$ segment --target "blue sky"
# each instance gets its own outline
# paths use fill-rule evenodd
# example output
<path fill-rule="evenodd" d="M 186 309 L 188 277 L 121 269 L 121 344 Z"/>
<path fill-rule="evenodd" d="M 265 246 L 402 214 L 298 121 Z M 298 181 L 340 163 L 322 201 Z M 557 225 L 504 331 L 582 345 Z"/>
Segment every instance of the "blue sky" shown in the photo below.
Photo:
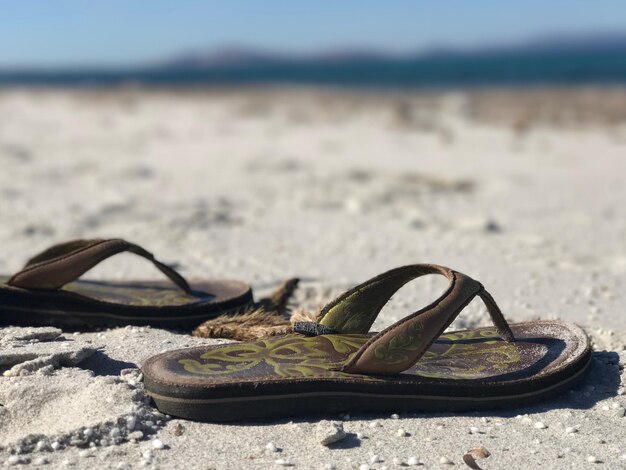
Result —
<path fill-rule="evenodd" d="M 619 31 L 626 32 L 626 1 L 620 0 L 519 0 L 515 1 L 457 0 L 442 1 L 364 0 L 318 0 L 310 1 L 286 0 L 226 0 L 222 1 L 152 0 L 0 0 L 0 67 L 31 66 L 65 66 L 90 64 L 123 65 L 153 61 L 183 52 L 208 49 L 225 45 L 244 45 L 290 52 L 350 47 L 372 48 L 402 52 L 442 45 L 467 46 L 518 41 L 552 33 Z"/>

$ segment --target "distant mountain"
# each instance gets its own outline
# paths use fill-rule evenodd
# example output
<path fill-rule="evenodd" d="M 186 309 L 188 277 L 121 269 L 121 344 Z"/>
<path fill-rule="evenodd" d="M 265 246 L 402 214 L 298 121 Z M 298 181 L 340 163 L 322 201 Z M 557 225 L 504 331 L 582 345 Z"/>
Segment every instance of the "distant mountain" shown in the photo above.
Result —
<path fill-rule="evenodd" d="M 281 53 L 240 46 L 229 46 L 210 50 L 206 52 L 190 52 L 161 62 L 155 66 L 161 68 L 187 68 L 191 69 L 214 68 L 233 68 L 266 65 L 320 63 L 344 63 L 370 61 L 388 60 L 391 55 L 375 51 L 356 49 L 339 49 L 321 52 L 305 54 L 295 54 Z"/>
<path fill-rule="evenodd" d="M 157 65 L 157 67 L 187 68 L 228 67 L 259 64 L 263 63 L 280 62 L 290 59 L 287 57 L 274 53 L 241 46 L 230 46 L 211 50 L 204 52 L 190 52 L 168 59 Z"/>
<path fill-rule="evenodd" d="M 626 52 L 626 33 L 597 33 L 595 34 L 569 34 L 545 36 L 522 43 L 496 46 L 486 46 L 470 48 L 438 47 L 421 53 L 395 54 L 381 51 L 346 48 L 306 54 L 295 54 L 281 53 L 240 46 L 223 47 L 205 52 L 188 53 L 163 61 L 156 68 L 198 69 L 235 68 L 285 64 L 325 64 L 342 63 L 346 64 L 364 62 L 398 62 L 437 58 L 500 55 L 526 55 L 603 52 Z"/>
<path fill-rule="evenodd" d="M 588 53 L 606 53 L 621 52 L 626 54 L 626 33 L 598 33 L 596 34 L 569 34 L 545 36 L 519 43 L 498 45 L 491 45 L 467 48 L 440 47 L 432 49 L 422 54 L 415 54 L 413 58 L 472 57 L 499 56 L 527 56 L 577 54 Z"/>
<path fill-rule="evenodd" d="M 520 47 L 521 50 L 532 51 L 574 52 L 613 51 L 619 51 L 626 52 L 626 33 L 616 32 L 610 33 L 580 34 L 555 35 L 545 36 L 528 42 Z"/>

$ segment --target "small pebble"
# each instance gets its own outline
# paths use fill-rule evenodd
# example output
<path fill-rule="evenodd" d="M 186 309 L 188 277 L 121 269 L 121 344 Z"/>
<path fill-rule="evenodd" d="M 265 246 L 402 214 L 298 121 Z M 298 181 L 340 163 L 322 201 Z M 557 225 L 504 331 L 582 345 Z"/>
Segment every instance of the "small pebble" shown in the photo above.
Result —
<path fill-rule="evenodd" d="M 588 456 L 587 459 L 588 462 L 591 463 L 597 463 L 600 461 L 594 456 Z"/>
<path fill-rule="evenodd" d="M 400 458 L 394 457 L 392 460 L 392 462 L 394 466 L 398 466 L 402 465 L 402 462 Z"/>
<path fill-rule="evenodd" d="M 339 441 L 345 438 L 346 434 L 343 428 L 343 422 L 322 420 L 317 424 L 315 432 L 316 436 L 321 445 L 327 446 L 331 444 Z"/>
<path fill-rule="evenodd" d="M 359 439 L 364 439 L 365 437 L 362 433 L 358 432 L 357 431 L 356 436 Z"/>
<path fill-rule="evenodd" d="M 454 463 L 453 461 L 445 457 L 441 457 L 439 460 L 439 463 L 442 464 L 449 465 L 453 465 Z"/>
<path fill-rule="evenodd" d="M 132 431 L 135 428 L 136 424 L 136 417 L 134 416 L 128 416 L 126 420 L 128 430 Z"/>
<path fill-rule="evenodd" d="M 473 469 L 477 469 L 480 468 L 476 462 L 476 460 L 488 458 L 491 454 L 484 446 L 480 446 L 469 450 L 463 455 L 463 460 L 467 466 Z"/>
<path fill-rule="evenodd" d="M 91 437 L 94 433 L 94 432 L 93 428 L 87 428 L 83 430 L 83 435 L 86 437 Z"/>
<path fill-rule="evenodd" d="M 567 427 L 565 430 L 566 433 L 569 434 L 577 433 L 579 431 L 574 427 Z"/>
<path fill-rule="evenodd" d="M 55 441 L 51 444 L 51 448 L 55 451 L 59 450 L 61 446 L 59 442 Z"/>
<path fill-rule="evenodd" d="M 89 457 L 91 453 L 90 452 L 89 450 L 81 450 L 78 455 L 80 456 L 78 457 L 84 458 Z"/>
<path fill-rule="evenodd" d="M 409 457 L 407 461 L 407 465 L 412 466 L 418 465 L 419 464 L 419 460 L 417 457 L 411 456 L 413 457 Z"/>
<path fill-rule="evenodd" d="M 377 421 L 372 421 L 369 425 L 370 429 L 371 428 L 381 427 L 383 425 Z"/>
<path fill-rule="evenodd" d="M 476 434 L 480 432 L 480 431 L 478 427 L 473 426 L 469 428 L 470 434 Z"/>
<path fill-rule="evenodd" d="M 542 422 L 536 422 L 534 425 L 535 428 L 538 429 L 545 429 L 548 427 Z"/>
<path fill-rule="evenodd" d="M 381 462 L 379 455 L 373 455 L 370 459 L 370 463 L 374 464 L 377 463 Z"/>
<path fill-rule="evenodd" d="M 277 446 L 272 442 L 268 442 L 270 443 L 266 444 L 265 449 L 269 452 L 277 452 L 278 450 Z"/>
<path fill-rule="evenodd" d="M 399 414 L 395 414 L 395 413 L 391 415 L 391 418 L 394 419 L 398 419 L 400 418 Z"/>
<path fill-rule="evenodd" d="M 152 442 L 152 444 L 153 448 L 158 449 L 163 449 L 165 446 L 161 440 L 159 439 L 154 439 Z"/>
<path fill-rule="evenodd" d="M 12 455 L 8 457 L 7 461 L 8 465 L 15 465 L 22 462 L 19 456 L 15 455 Z"/>
<path fill-rule="evenodd" d="M 32 462 L 36 465 L 44 465 L 48 463 L 48 461 L 47 459 L 43 457 L 40 457 L 36 459 Z"/>
<path fill-rule="evenodd" d="M 370 470 L 371 467 L 367 464 L 362 464 L 359 466 L 359 470 Z"/>
<path fill-rule="evenodd" d="M 397 436 L 400 437 L 405 437 L 409 434 L 403 429 L 398 429 L 396 433 Z"/>
<path fill-rule="evenodd" d="M 280 466 L 293 466 L 293 464 L 285 459 L 277 459 L 276 461 L 275 459 L 275 464 L 276 464 Z"/>
<path fill-rule="evenodd" d="M 144 435 L 142 431 L 132 431 L 128 436 L 129 439 L 132 440 L 136 440 L 134 441 L 141 440 L 144 436 Z"/>

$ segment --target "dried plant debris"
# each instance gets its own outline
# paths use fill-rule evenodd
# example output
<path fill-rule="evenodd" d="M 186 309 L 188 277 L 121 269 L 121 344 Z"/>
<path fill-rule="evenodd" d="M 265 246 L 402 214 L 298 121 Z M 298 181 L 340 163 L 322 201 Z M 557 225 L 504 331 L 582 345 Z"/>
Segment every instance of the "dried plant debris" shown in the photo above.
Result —
<path fill-rule="evenodd" d="M 298 278 L 293 278 L 285 281 L 268 297 L 262 299 L 254 305 L 257 308 L 262 308 L 267 311 L 276 312 L 280 314 L 287 314 L 288 310 L 288 305 L 300 281 Z"/>
<path fill-rule="evenodd" d="M 193 336 L 208 338 L 223 338 L 243 341 L 256 339 L 271 336 L 285 334 L 289 332 L 291 327 L 290 321 L 284 316 L 275 312 L 267 311 L 263 308 L 259 308 L 254 310 L 239 314 L 229 315 L 224 315 L 204 322 L 193 331 Z"/>
<path fill-rule="evenodd" d="M 269 296 L 262 299 L 250 306 L 248 310 L 228 315 L 222 315 L 216 318 L 204 322 L 193 331 L 193 336 L 209 338 L 223 338 L 244 341 L 252 340 L 272 336 L 286 334 L 293 331 L 292 323 L 303 321 L 315 321 L 316 314 L 301 308 L 289 315 L 288 305 L 299 283 L 299 279 L 294 278 L 284 282 Z"/>
<path fill-rule="evenodd" d="M 246 341 L 289 333 L 293 331 L 292 324 L 297 321 L 314 321 L 315 315 L 303 309 L 297 311 L 289 317 L 273 311 L 267 311 L 261 308 L 240 314 L 224 315 L 204 322 L 193 331 L 193 336 L 208 338 L 221 338 Z"/>
<path fill-rule="evenodd" d="M 463 460 L 467 466 L 474 470 L 481 470 L 481 467 L 475 461 L 478 460 L 488 458 L 491 454 L 484 446 L 480 446 L 469 450 L 463 455 Z"/>

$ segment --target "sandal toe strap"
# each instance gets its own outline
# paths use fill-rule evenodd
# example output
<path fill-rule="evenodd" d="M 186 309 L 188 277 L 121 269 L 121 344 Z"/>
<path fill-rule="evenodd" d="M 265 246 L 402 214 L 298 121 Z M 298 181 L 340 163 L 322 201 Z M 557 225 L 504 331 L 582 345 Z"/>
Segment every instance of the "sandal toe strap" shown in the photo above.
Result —
<path fill-rule="evenodd" d="M 345 293 L 322 310 L 319 323 L 327 327 L 346 333 L 366 333 L 369 329 L 383 306 L 400 287 L 412 280 L 427 274 L 443 274 L 451 283 L 439 299 L 427 306 L 415 312 L 377 334 L 358 350 L 342 368 L 345 372 L 361 374 L 397 374 L 409 368 L 417 362 L 430 346 L 445 330 L 466 306 L 477 296 L 483 300 L 500 336 L 506 341 L 514 341 L 513 334 L 502 313 L 491 296 L 479 282 L 466 275 L 442 266 L 427 264 L 405 266 L 389 271 L 366 282 Z"/>
<path fill-rule="evenodd" d="M 139 246 L 121 239 L 93 239 L 89 240 L 76 240 L 52 246 L 29 260 L 24 268 L 13 276 L 7 283 L 12 286 L 27 289 L 59 289 L 76 279 L 102 261 L 116 254 L 123 252 L 130 252 L 149 260 L 176 285 L 187 293 L 191 295 L 191 288 L 185 279 L 172 268 L 155 259 L 151 253 Z"/>

